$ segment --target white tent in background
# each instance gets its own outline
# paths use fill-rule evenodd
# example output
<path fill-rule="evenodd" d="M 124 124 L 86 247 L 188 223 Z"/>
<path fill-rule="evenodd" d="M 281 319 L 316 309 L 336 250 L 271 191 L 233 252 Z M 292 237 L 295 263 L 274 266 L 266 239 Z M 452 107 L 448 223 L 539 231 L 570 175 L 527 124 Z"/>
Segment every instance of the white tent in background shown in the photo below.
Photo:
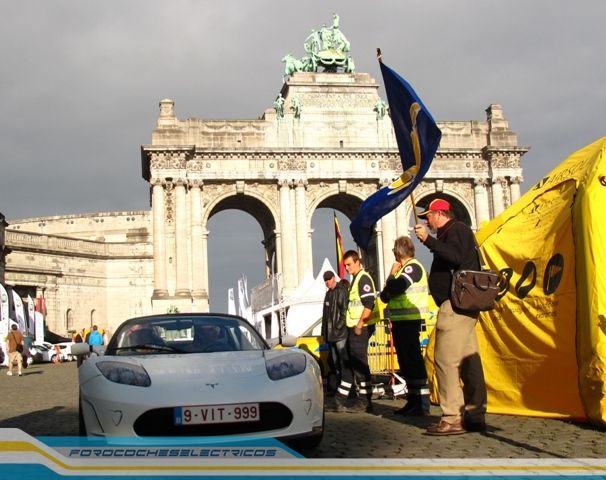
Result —
<path fill-rule="evenodd" d="M 338 280 L 338 276 L 327 258 L 325 258 L 321 268 L 317 276 L 312 282 L 307 284 L 305 290 L 300 287 L 304 285 L 305 278 L 302 282 L 288 302 L 289 308 L 286 320 L 288 334 L 292 335 L 299 336 L 317 320 L 322 317 L 323 302 L 326 291 L 326 287 L 323 278 L 323 273 L 328 270 L 334 271 Z"/>
<path fill-rule="evenodd" d="M 228 311 L 227 313 L 232 315 L 236 315 L 236 310 L 234 293 L 234 289 L 230 288 L 229 290 L 228 288 Z"/>

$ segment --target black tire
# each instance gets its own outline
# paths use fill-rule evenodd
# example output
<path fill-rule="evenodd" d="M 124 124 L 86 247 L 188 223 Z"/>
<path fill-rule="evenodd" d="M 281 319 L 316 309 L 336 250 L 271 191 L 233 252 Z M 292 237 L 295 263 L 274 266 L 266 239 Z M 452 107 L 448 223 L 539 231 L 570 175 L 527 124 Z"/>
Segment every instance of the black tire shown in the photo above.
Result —
<path fill-rule="evenodd" d="M 323 413 L 322 424 L 322 430 L 318 433 L 299 439 L 289 441 L 289 446 L 295 450 L 302 452 L 306 451 L 311 450 L 319 446 L 323 438 L 324 432 L 325 417 L 325 413 Z"/>
<path fill-rule="evenodd" d="M 79 397 L 79 401 L 78 420 L 79 436 L 87 436 L 86 428 L 82 412 L 82 404 L 81 397 Z"/>

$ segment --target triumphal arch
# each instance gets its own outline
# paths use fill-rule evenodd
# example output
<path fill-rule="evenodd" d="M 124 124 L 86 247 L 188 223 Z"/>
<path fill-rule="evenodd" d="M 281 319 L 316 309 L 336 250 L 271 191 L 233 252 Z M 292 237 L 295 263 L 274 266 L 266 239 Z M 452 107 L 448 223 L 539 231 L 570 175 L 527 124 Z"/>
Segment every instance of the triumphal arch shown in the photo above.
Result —
<path fill-rule="evenodd" d="M 253 291 L 253 308 L 261 315 L 276 291 L 283 306 L 312 266 L 312 215 L 317 208 L 333 208 L 353 219 L 363 199 L 401 175 L 402 169 L 388 108 L 379 83 L 368 74 L 356 72 L 349 45 L 335 16 L 331 25 L 314 30 L 304 42 L 302 57 L 287 53 L 283 58 L 284 76 L 274 98 L 267 99 L 267 107 L 257 119 L 231 121 L 178 118 L 178 108 L 171 99 L 160 100 L 158 120 L 149 144 L 141 147 L 142 174 L 151 188 L 151 210 L 62 215 L 8 221 L 3 252 L 6 259 L 5 282 L 24 298 L 31 297 L 44 306 L 46 324 L 54 331 L 62 334 L 95 324 L 111 329 L 128 317 L 171 310 L 204 311 L 209 309 L 208 294 L 212 286 L 208 270 L 209 218 L 225 209 L 240 209 L 252 215 L 262 228 L 263 240 L 259 253 L 266 257 L 266 282 Z M 516 134 L 511 131 L 500 104 L 488 105 L 484 120 L 437 121 L 442 133 L 441 145 L 429 171 L 414 193 L 419 208 L 438 195 L 449 199 L 460 217 L 475 229 L 508 206 L 520 196 L 521 158 L 528 149 L 518 145 Z M 391 260 L 391 247 L 396 236 L 411 233 L 411 204 L 408 200 L 378 222 L 370 248 L 363 253 L 365 265 L 381 284 Z M 234 235 L 242 234 L 234 224 Z"/>
<path fill-rule="evenodd" d="M 356 72 L 349 50 L 349 43 L 341 32 L 336 15 L 332 26 L 313 31 L 304 44 L 305 55 L 300 59 L 291 54 L 284 56 L 285 70 L 284 83 L 271 108 L 266 109 L 259 119 L 230 121 L 177 118 L 174 101 L 163 99 L 151 143 L 141 147 L 142 171 L 152 190 L 154 310 L 165 311 L 168 304 L 207 311 L 209 284 L 207 254 L 208 220 L 224 209 L 240 209 L 252 215 L 261 224 L 268 276 L 275 255 L 276 271 L 281 274 L 281 293 L 288 298 L 312 265 L 312 215 L 317 208 L 330 207 L 353 219 L 361 202 L 371 194 L 400 176 L 402 169 L 388 108 L 381 97 L 380 86 L 369 74 Z M 521 177 L 520 159 L 528 149 L 517 144 L 517 135 L 510 130 L 500 105 L 494 104 L 487 107 L 485 121 L 438 121 L 442 134 L 440 147 L 430 170 L 415 192 L 418 206 L 423 207 L 436 196 L 446 197 L 452 202 L 459 216 L 475 229 L 483 222 L 497 215 L 519 197 Z M 365 262 L 379 282 L 383 281 L 393 242 L 398 235 L 410 235 L 412 206 L 406 202 L 379 222 L 371 248 L 365 253 Z"/>

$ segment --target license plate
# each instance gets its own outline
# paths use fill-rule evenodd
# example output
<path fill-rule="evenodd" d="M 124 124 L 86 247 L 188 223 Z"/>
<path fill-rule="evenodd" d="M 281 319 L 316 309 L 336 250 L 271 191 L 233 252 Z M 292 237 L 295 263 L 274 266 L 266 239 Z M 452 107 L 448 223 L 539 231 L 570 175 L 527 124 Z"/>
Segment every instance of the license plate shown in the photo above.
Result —
<path fill-rule="evenodd" d="M 260 419 L 259 403 L 248 403 L 244 404 L 216 405 L 183 406 L 174 408 L 174 421 L 175 425 L 212 424 L 225 423 L 254 422 Z"/>

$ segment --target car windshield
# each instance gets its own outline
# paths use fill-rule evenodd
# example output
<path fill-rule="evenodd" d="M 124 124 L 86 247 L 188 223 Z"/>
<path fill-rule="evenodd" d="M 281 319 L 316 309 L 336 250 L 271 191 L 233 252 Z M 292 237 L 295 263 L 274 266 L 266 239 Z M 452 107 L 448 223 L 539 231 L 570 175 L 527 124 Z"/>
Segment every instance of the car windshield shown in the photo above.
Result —
<path fill-rule="evenodd" d="M 134 355 L 184 353 L 202 353 L 255 350 L 261 350 L 269 348 L 266 343 L 248 322 L 237 317 L 217 315 L 176 315 L 172 314 L 138 318 L 129 320 L 120 326 L 113 336 L 105 352 L 106 355 Z"/>

